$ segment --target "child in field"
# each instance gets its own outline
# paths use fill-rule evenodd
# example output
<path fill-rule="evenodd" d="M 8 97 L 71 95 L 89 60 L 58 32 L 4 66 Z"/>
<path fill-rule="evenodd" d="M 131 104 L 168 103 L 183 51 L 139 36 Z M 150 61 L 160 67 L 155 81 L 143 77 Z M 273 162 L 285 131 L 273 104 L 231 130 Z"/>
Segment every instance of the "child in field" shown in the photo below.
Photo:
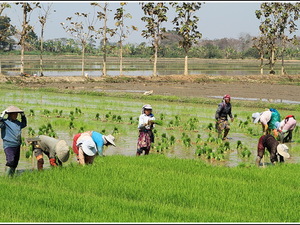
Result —
<path fill-rule="evenodd" d="M 151 143 L 155 142 L 154 141 L 154 135 L 152 131 L 154 127 L 155 119 L 154 115 L 152 113 L 152 106 L 148 104 L 147 104 L 142 107 L 142 113 L 139 117 L 139 121 L 138 125 L 139 135 L 137 145 L 137 149 L 136 156 L 138 156 L 145 152 L 145 155 L 148 155 L 151 147 Z"/>
<path fill-rule="evenodd" d="M 27 126 L 27 120 L 23 110 L 22 110 L 17 107 L 13 106 L 9 106 L 8 108 L 4 110 L 0 116 L 1 137 L 3 140 L 3 146 L 6 157 L 6 175 L 12 177 L 14 174 L 20 158 L 21 136 L 21 130 Z M 17 118 L 19 112 L 21 115 L 21 123 Z M 8 118 L 4 119 L 5 114 L 8 114 Z"/>

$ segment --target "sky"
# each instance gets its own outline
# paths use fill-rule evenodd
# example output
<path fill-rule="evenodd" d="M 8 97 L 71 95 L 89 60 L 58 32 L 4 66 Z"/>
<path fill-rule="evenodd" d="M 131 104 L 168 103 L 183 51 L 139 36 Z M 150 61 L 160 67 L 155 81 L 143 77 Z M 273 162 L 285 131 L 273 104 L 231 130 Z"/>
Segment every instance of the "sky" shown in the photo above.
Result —
<path fill-rule="evenodd" d="M 195 15 L 199 17 L 198 27 L 198 31 L 202 33 L 202 39 L 213 40 L 223 38 L 238 38 L 244 34 L 249 34 L 252 36 L 258 36 L 260 22 L 255 16 L 255 10 L 259 10 L 261 2 L 257 1 L 206 1 L 197 12 Z M 66 18 L 74 15 L 75 12 L 81 12 L 93 14 L 93 7 L 89 4 L 93 1 L 40 1 L 45 9 L 52 2 L 51 13 L 47 21 L 44 36 L 44 40 L 64 37 L 71 38 L 72 36 L 67 33 L 60 24 L 62 22 L 66 22 Z M 138 1 L 130 1 L 125 7 L 126 13 L 130 13 L 133 19 L 126 19 L 127 24 L 138 27 L 138 31 L 132 32 L 125 41 L 125 43 L 129 43 L 138 44 L 142 42 L 150 43 L 150 40 L 142 37 L 141 32 L 145 27 L 146 23 L 140 20 L 144 14 Z M 19 28 L 21 27 L 22 19 L 22 11 L 20 5 L 11 4 L 12 7 L 4 10 L 3 15 L 8 15 L 11 19 L 11 23 Z M 109 3 L 108 8 L 112 10 L 108 14 L 108 26 L 112 28 L 115 22 L 113 19 L 116 8 L 120 7 L 120 1 L 106 1 Z M 38 8 L 30 14 L 30 24 L 34 26 L 36 34 L 40 37 L 40 24 L 38 21 L 38 16 L 42 14 Z M 169 8 L 168 15 L 168 22 L 164 22 L 163 25 L 168 30 L 173 30 L 174 26 L 171 22 L 176 14 L 174 9 L 171 6 L 167 5 Z M 111 41 L 116 41 L 116 39 L 111 39 Z M 199 1 L 202 3 L 205 1 Z"/>

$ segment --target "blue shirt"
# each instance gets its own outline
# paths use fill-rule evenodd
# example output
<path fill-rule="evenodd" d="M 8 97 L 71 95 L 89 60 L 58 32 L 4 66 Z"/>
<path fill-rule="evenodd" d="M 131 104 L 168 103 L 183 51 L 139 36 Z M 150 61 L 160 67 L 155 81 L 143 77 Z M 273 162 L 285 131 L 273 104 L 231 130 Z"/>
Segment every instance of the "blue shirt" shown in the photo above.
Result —
<path fill-rule="evenodd" d="M 98 154 L 102 156 L 103 154 L 103 148 L 104 144 L 103 135 L 95 131 L 92 131 L 92 135 L 91 136 L 93 140 L 96 144 L 98 150 Z"/>
<path fill-rule="evenodd" d="M 4 149 L 8 147 L 17 147 L 21 145 L 21 129 L 26 127 L 27 126 L 27 122 L 26 117 L 25 115 L 21 117 L 21 122 L 18 120 L 12 120 L 0 118 L 1 137 L 3 140 L 3 147 Z"/>

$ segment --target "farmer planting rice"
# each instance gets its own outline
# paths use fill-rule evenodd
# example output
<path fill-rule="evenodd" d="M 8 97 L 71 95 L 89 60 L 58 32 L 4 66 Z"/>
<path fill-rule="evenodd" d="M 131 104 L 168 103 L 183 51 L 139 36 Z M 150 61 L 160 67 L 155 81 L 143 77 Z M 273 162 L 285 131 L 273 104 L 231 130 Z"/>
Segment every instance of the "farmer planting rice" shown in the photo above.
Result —
<path fill-rule="evenodd" d="M 230 129 L 230 125 L 228 121 L 228 115 L 231 119 L 231 122 L 235 121 L 234 120 L 231 110 L 232 110 L 230 101 L 231 99 L 230 94 L 229 96 L 228 94 L 224 96 L 222 102 L 218 104 L 218 107 L 215 114 L 216 124 L 216 128 L 218 133 L 218 137 L 221 138 L 223 139 L 221 140 L 226 140 Z M 222 138 L 223 129 L 224 131 L 223 137 Z"/>
<path fill-rule="evenodd" d="M 148 104 L 147 104 L 142 107 L 142 112 L 140 116 L 139 117 L 139 121 L 138 125 L 139 135 L 137 145 L 137 149 L 136 156 L 140 155 L 144 152 L 145 155 L 148 155 L 151 147 L 151 143 L 154 143 L 154 135 L 152 131 L 154 127 L 155 119 L 154 115 L 152 113 L 152 106 Z"/>
<path fill-rule="evenodd" d="M 34 138 L 28 138 L 27 141 L 32 145 L 33 153 L 37 160 L 37 169 L 39 170 L 43 170 L 44 159 L 43 158 L 43 154 L 47 155 L 49 159 L 50 165 L 51 167 L 62 166 L 62 163 L 67 161 L 69 158 L 69 147 L 66 142 L 65 140 L 60 140 L 44 135 L 40 135 Z"/>
<path fill-rule="evenodd" d="M 284 162 L 284 158 L 290 158 L 290 156 L 288 152 L 288 147 L 284 144 L 280 144 L 272 135 L 268 134 L 266 135 L 262 135 L 259 140 L 258 143 L 257 152 L 256 165 L 259 166 L 262 158 L 264 155 L 265 149 L 266 147 L 270 154 L 270 159 L 271 163 L 276 164 L 274 163 L 278 162 L 278 155 L 279 157 L 280 162 Z"/>
<path fill-rule="evenodd" d="M 279 124 L 278 122 L 278 126 L 279 138 L 281 143 L 291 142 L 292 140 L 292 135 L 293 131 L 296 126 L 297 122 L 294 115 L 287 115 Z"/>
<path fill-rule="evenodd" d="M 14 174 L 20 158 L 20 148 L 22 140 L 21 137 L 21 130 L 27 126 L 27 120 L 24 111 L 15 106 L 10 106 L 4 110 L 0 116 L 1 139 L 3 139 L 3 146 L 6 157 L 6 175 L 12 177 Z M 19 112 L 21 115 L 21 123 L 17 118 Z M 8 118 L 4 119 L 5 114 L 8 114 Z"/>
<path fill-rule="evenodd" d="M 254 123 L 258 123 L 260 122 L 262 126 L 262 130 L 264 135 L 269 134 L 268 124 L 271 118 L 272 112 L 268 109 L 267 108 L 264 112 L 260 113 L 257 112 L 252 114 L 252 118 Z"/>
<path fill-rule="evenodd" d="M 85 132 L 76 134 L 73 138 L 73 151 L 76 155 L 77 159 L 77 161 L 82 161 L 79 156 L 79 150 L 77 142 L 81 135 L 89 135 L 92 139 L 96 146 L 97 151 L 99 156 L 104 156 L 103 153 L 103 147 L 111 145 L 116 146 L 114 142 L 115 138 L 111 134 L 107 135 L 104 135 L 98 132 L 94 131 L 87 131 Z"/>
<path fill-rule="evenodd" d="M 274 137 L 277 138 L 278 136 L 277 128 L 276 123 L 279 122 L 280 122 L 280 114 L 276 109 L 272 108 L 270 108 L 271 113 L 272 111 L 270 121 L 268 123 L 268 129 L 269 129 L 268 133 L 271 133 L 272 132 Z"/>

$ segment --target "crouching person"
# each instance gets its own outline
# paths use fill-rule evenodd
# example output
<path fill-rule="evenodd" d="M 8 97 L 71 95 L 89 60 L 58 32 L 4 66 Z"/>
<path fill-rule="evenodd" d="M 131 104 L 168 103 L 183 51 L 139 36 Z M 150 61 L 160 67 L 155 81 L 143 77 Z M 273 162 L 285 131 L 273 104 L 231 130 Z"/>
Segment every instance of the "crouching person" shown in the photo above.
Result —
<path fill-rule="evenodd" d="M 258 144 L 257 151 L 256 165 L 259 166 L 262 158 L 264 155 L 265 149 L 266 147 L 270 154 L 270 160 L 272 164 L 276 164 L 278 161 L 278 156 L 280 161 L 280 162 L 284 162 L 284 158 L 290 158 L 290 156 L 288 152 L 288 148 L 286 145 L 282 144 L 279 143 L 272 135 L 268 134 L 266 135 L 262 135 L 259 140 Z"/>
<path fill-rule="evenodd" d="M 27 141 L 32 144 L 33 149 L 33 153 L 37 160 L 37 169 L 39 170 L 43 170 L 44 161 L 43 156 L 44 153 L 49 159 L 50 165 L 51 167 L 62 166 L 62 163 L 66 162 L 69 158 L 69 147 L 66 142 L 65 140 L 61 140 L 51 137 L 44 135 L 40 135 L 35 138 L 28 138 Z"/>

